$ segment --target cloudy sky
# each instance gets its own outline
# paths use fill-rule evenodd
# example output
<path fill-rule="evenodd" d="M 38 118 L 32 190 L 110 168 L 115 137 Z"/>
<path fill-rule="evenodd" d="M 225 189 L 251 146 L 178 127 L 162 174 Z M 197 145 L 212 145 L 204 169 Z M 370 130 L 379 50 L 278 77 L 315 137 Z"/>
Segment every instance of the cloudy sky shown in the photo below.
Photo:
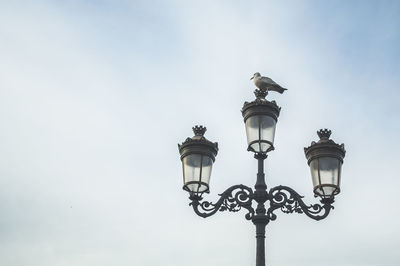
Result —
<path fill-rule="evenodd" d="M 304 195 L 306 202 L 314 203 L 311 179 L 302 148 L 317 139 L 316 130 L 327 127 L 333 131 L 332 139 L 346 145 L 347 152 L 343 168 L 342 192 L 336 199 L 335 208 L 327 219 L 317 222 L 303 215 L 278 213 L 278 219 L 267 226 L 266 244 L 267 264 L 272 266 L 331 266 L 400 265 L 400 209 L 397 203 L 400 184 L 399 169 L 400 93 L 400 3 L 396 1 L 76 1 L 2 1 L 0 5 L 0 264 L 10 266 L 101 266 L 116 265 L 165 266 L 188 265 L 194 266 L 255 265 L 255 227 L 243 218 L 245 213 L 220 213 L 205 220 L 196 216 L 188 205 L 187 193 L 182 190 L 182 173 L 177 144 L 192 134 L 191 127 L 199 123 L 208 127 L 207 138 L 219 142 L 220 149 L 211 178 L 211 193 L 206 198 L 212 201 L 228 186 L 242 183 L 251 186 L 255 183 L 256 162 L 246 150 L 246 137 L 240 110 L 244 101 L 253 100 L 254 85 L 248 80 L 254 72 L 261 72 L 289 89 L 284 95 L 270 94 L 282 108 L 275 139 L 276 150 L 270 153 L 266 163 L 268 186 L 289 185 Z"/>

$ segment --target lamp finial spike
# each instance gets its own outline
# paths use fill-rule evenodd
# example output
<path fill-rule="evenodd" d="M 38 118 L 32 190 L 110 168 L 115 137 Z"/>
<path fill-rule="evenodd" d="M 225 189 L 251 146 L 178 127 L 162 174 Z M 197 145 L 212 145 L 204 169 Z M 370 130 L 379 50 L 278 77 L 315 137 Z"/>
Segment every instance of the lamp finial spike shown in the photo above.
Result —
<path fill-rule="evenodd" d="M 254 93 L 257 99 L 265 99 L 268 94 L 268 91 L 267 90 L 257 89 L 254 92 Z"/>
<path fill-rule="evenodd" d="M 205 129 L 207 128 L 201 125 L 197 125 L 192 128 L 195 135 L 196 136 L 203 136 L 205 133 L 207 129 Z"/>
<path fill-rule="evenodd" d="M 317 132 L 317 133 L 321 140 L 328 140 L 332 132 L 331 131 L 331 130 L 324 128 L 326 129 L 321 129 L 318 131 Z"/>

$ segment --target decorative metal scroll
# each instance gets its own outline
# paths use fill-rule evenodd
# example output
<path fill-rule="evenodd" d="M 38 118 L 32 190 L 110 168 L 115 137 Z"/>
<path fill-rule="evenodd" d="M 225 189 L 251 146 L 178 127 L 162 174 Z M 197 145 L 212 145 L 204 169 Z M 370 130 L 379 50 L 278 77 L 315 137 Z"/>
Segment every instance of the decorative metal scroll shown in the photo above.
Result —
<path fill-rule="evenodd" d="M 270 189 L 269 194 L 270 207 L 267 212 L 267 216 L 272 220 L 276 220 L 276 216 L 273 212 L 277 209 L 281 209 L 282 212 L 287 213 L 304 213 L 309 217 L 315 220 L 319 220 L 323 219 L 328 216 L 330 210 L 334 208 L 331 204 L 333 200 L 326 199 L 321 201 L 324 205 L 317 204 L 307 205 L 302 201 L 303 196 L 299 195 L 296 191 L 289 187 L 283 186 L 278 186 Z"/>
<path fill-rule="evenodd" d="M 269 190 L 269 192 L 265 192 L 270 206 L 267 210 L 263 207 L 265 215 L 266 223 L 275 220 L 277 217 L 274 211 L 278 209 L 285 213 L 302 213 L 315 220 L 321 220 L 328 216 L 330 210 L 334 208 L 331 204 L 333 203 L 333 199 L 322 199 L 320 204 L 307 205 L 302 201 L 303 196 L 299 195 L 296 191 L 289 187 L 285 186 L 278 186 Z M 203 202 L 201 197 L 193 197 L 191 204 L 196 214 L 204 218 L 211 216 L 219 211 L 223 212 L 224 211 L 237 212 L 243 208 L 247 209 L 248 213 L 245 216 L 247 220 L 251 220 L 255 216 L 255 211 L 252 206 L 253 200 L 257 201 L 254 193 L 252 189 L 244 185 L 236 185 L 229 188 L 221 194 L 219 200 L 215 203 L 204 201 Z"/>
<path fill-rule="evenodd" d="M 193 208 L 196 214 L 204 218 L 208 217 L 214 214 L 218 211 L 225 211 L 236 212 L 244 208 L 248 210 L 248 212 L 245 216 L 246 220 L 251 220 L 254 214 L 254 210 L 252 207 L 253 191 L 251 188 L 244 185 L 236 185 L 229 188 L 221 194 L 219 194 L 220 198 L 216 203 L 205 201 L 201 201 L 197 199 L 192 199 L 192 202 L 188 205 L 192 205 Z"/>

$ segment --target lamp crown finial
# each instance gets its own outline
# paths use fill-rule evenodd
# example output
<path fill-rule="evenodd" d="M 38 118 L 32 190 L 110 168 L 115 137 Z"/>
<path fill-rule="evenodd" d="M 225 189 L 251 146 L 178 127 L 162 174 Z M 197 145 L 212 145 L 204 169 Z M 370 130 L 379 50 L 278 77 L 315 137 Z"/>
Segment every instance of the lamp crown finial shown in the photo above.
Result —
<path fill-rule="evenodd" d="M 266 90 L 256 89 L 254 92 L 255 95 L 257 99 L 265 99 L 266 95 L 267 97 L 268 91 Z"/>
<path fill-rule="evenodd" d="M 317 133 L 321 140 L 328 140 L 332 132 L 331 131 L 331 130 L 324 128 L 326 129 L 321 129 L 318 131 L 317 132 Z"/>
<path fill-rule="evenodd" d="M 192 128 L 195 135 L 196 136 L 203 136 L 205 133 L 207 129 L 205 129 L 207 128 L 201 125 L 197 125 Z"/>

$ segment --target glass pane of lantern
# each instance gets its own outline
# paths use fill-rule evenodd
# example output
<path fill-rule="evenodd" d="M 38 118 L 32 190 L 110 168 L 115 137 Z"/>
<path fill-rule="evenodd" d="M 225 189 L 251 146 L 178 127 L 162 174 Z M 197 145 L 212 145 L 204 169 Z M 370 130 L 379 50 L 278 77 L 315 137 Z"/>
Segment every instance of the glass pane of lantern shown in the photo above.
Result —
<path fill-rule="evenodd" d="M 318 190 L 318 192 L 319 190 L 321 194 L 328 196 L 332 195 L 332 192 L 333 194 L 336 189 L 337 191 L 337 188 L 336 187 L 328 186 L 324 186 Z"/>
<path fill-rule="evenodd" d="M 321 195 L 325 195 L 329 196 L 337 190 L 335 186 L 339 187 L 339 167 L 341 166 L 338 159 L 330 157 L 322 157 L 314 160 L 310 164 L 310 168 L 314 187 L 319 186 L 319 187 L 315 192 Z"/>
<path fill-rule="evenodd" d="M 207 186 L 209 183 L 212 167 L 213 162 L 211 158 L 207 156 L 205 156 L 198 154 L 192 154 L 183 158 L 184 183 L 190 191 L 197 192 L 203 192 L 208 190 Z M 201 183 L 206 183 L 206 185 Z"/>
<path fill-rule="evenodd" d="M 319 159 L 319 166 L 320 172 L 321 184 L 327 184 L 338 185 L 339 162 L 339 160 L 335 158 L 329 157 L 322 157 L 320 158 Z"/>
<path fill-rule="evenodd" d="M 261 140 L 265 140 L 272 143 L 273 145 L 274 139 L 276 125 L 276 121 L 271 117 L 267 116 L 260 116 L 260 134 L 261 134 L 260 138 Z M 261 144 L 261 152 L 265 152 L 270 148 L 271 144 L 263 142 Z"/>
<path fill-rule="evenodd" d="M 199 190 L 199 184 L 197 183 L 194 183 L 186 185 L 189 190 L 193 192 L 198 192 Z"/>
<path fill-rule="evenodd" d="M 254 141 L 258 141 L 259 137 L 259 116 L 252 116 L 247 119 L 245 123 L 246 128 L 246 132 L 248 145 L 250 145 L 250 143 Z M 257 152 L 259 151 L 259 147 L 258 143 L 252 145 L 252 148 Z"/>
<path fill-rule="evenodd" d="M 260 149 L 260 144 L 261 143 L 258 142 L 254 143 L 250 145 L 252 149 L 256 152 L 260 152 L 261 148 Z"/>
<path fill-rule="evenodd" d="M 271 146 L 270 142 L 273 144 L 275 132 L 276 121 L 272 118 L 268 116 L 252 116 L 247 119 L 245 124 L 246 126 L 247 142 L 255 152 L 266 152 Z"/>
<path fill-rule="evenodd" d="M 201 157 L 203 157 L 202 156 L 198 154 L 192 154 L 183 158 L 183 166 L 184 182 L 185 186 L 188 182 L 198 181 L 196 182 L 200 181 Z M 193 185 L 188 185 L 188 188 L 193 191 L 197 191 L 198 185 L 196 184 L 191 184 Z"/>
<path fill-rule="evenodd" d="M 213 162 L 211 158 L 207 156 L 203 156 L 202 168 L 202 172 L 201 181 L 207 184 L 209 184 L 212 167 Z M 201 190 L 205 190 L 208 188 L 203 185 L 201 189 Z"/>
<path fill-rule="evenodd" d="M 318 167 L 318 159 L 315 159 L 310 162 L 311 177 L 312 175 L 313 186 L 314 188 L 320 184 L 319 182 Z"/>

